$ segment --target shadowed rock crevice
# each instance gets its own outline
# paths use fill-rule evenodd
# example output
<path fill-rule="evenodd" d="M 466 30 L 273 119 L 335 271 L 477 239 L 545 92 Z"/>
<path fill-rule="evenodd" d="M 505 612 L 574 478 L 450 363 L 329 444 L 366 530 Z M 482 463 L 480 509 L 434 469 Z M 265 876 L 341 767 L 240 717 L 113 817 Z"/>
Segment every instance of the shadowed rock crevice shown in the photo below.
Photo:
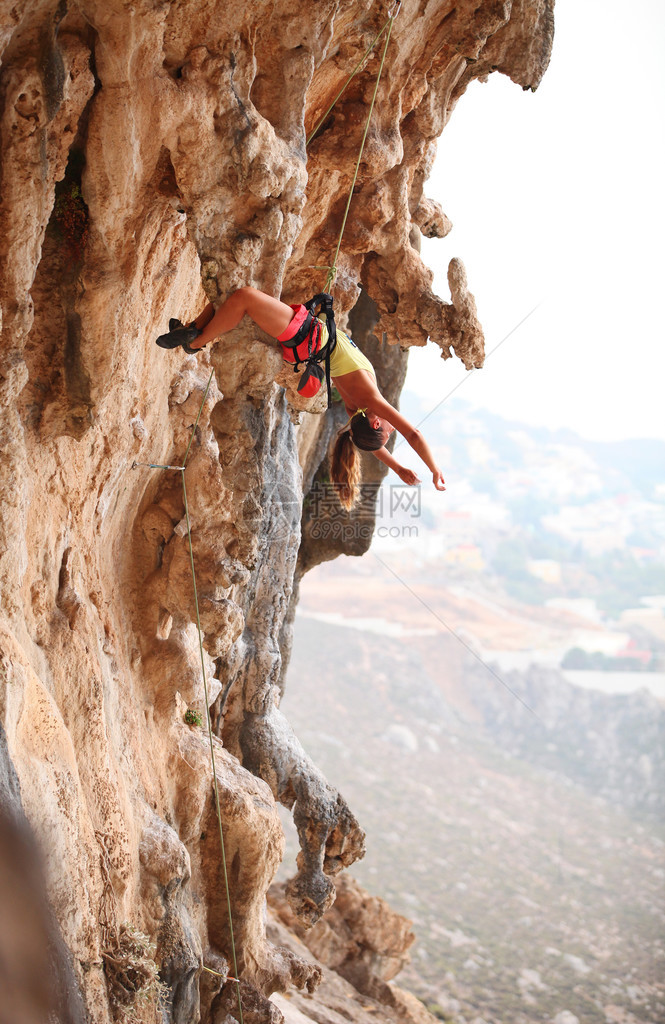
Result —
<path fill-rule="evenodd" d="M 41 67 L 51 66 L 54 60 L 57 68 L 57 96 L 48 92 L 43 98 L 48 126 L 61 110 L 67 117 L 61 140 L 67 148 L 60 152 L 55 167 L 50 166 L 48 158 L 43 171 L 45 177 L 56 173 L 49 218 L 44 228 L 39 262 L 32 287 L 34 318 L 24 351 L 28 381 L 21 399 L 23 414 L 45 439 L 62 433 L 80 439 L 92 422 L 94 405 L 91 393 L 91 382 L 82 347 L 83 328 L 77 302 L 82 289 L 80 275 L 90 228 L 88 208 L 83 193 L 87 128 L 94 90 L 90 74 L 90 54 L 77 36 L 65 36 L 64 49 L 69 61 L 65 67 L 60 46 L 50 50 Z M 82 109 L 67 109 L 64 92 L 72 93 L 75 79 L 84 79 L 86 103 Z M 64 156 L 65 164 L 60 171 L 57 166 Z M 40 101 L 38 93 L 34 101 L 37 106 Z"/>

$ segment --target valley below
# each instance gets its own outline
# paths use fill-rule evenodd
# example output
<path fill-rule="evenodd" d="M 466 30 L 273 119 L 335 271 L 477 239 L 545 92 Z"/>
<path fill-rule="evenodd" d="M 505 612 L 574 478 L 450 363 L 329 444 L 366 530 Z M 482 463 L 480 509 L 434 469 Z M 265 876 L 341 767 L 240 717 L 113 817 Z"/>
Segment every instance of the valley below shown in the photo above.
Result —
<path fill-rule="evenodd" d="M 351 871 L 362 885 L 410 919 L 417 938 L 409 964 L 396 979 L 443 1021 L 464 1024 L 659 1024 L 665 1021 L 665 721 L 663 660 L 662 489 L 653 460 L 612 455 L 612 474 L 593 470 L 611 458 L 600 446 L 592 455 L 573 439 L 539 439 L 540 448 L 517 426 L 479 420 L 459 409 L 429 426 L 443 464 L 451 463 L 451 485 L 443 500 L 423 487 L 418 497 L 384 489 L 373 548 L 361 559 L 340 558 L 309 573 L 302 582 L 294 645 L 282 706 L 306 748 L 353 809 L 367 833 L 367 855 Z M 292 874 L 295 842 L 286 819 L 287 851 L 281 877 Z M 586 473 L 575 478 L 573 465 L 584 464 Z"/>

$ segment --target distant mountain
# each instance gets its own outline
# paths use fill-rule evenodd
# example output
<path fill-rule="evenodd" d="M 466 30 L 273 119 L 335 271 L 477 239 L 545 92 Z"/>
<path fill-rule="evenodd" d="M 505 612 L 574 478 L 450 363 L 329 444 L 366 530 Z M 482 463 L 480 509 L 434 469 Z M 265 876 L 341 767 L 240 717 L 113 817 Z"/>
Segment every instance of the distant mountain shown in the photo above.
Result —
<path fill-rule="evenodd" d="M 517 600 L 538 606 L 553 598 L 593 599 L 604 614 L 617 619 L 625 609 L 641 607 L 643 599 L 665 594 L 665 441 L 649 440 L 599 443 L 588 441 L 569 431 L 534 428 L 473 407 L 455 396 L 430 412 L 418 396 L 406 391 L 402 403 L 406 415 L 422 427 L 443 468 L 449 486 L 443 500 L 424 484 L 421 493 L 422 510 L 418 533 L 436 535 L 440 554 L 448 572 L 469 579 L 481 572 Z M 408 448 L 399 438 L 395 450 L 408 462 Z"/>
<path fill-rule="evenodd" d="M 520 435 L 525 435 L 543 450 L 554 445 L 580 449 L 596 464 L 608 490 L 613 490 L 621 481 L 647 499 L 652 499 L 659 484 L 665 489 L 665 441 L 653 439 L 596 442 L 585 439 L 569 430 L 552 430 L 506 419 L 489 411 L 473 407 L 462 399 L 455 397 L 450 398 L 432 412 L 415 392 L 406 389 L 401 395 L 401 410 L 416 424 L 422 423 L 429 440 L 435 444 L 452 445 L 452 456 L 456 465 L 470 466 L 465 449 L 460 440 L 470 437 L 483 437 L 502 461 L 517 467 L 524 464 L 525 451 L 518 439 Z"/>

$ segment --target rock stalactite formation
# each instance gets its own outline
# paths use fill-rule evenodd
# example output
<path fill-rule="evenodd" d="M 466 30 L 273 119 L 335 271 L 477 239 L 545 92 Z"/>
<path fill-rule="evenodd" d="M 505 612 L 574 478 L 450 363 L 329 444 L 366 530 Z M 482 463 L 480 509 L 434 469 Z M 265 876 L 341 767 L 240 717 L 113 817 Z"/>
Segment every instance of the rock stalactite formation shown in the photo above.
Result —
<path fill-rule="evenodd" d="M 238 962 L 247 1021 L 281 1019 L 269 994 L 294 986 L 314 990 L 322 972 L 298 950 L 267 941 L 264 902 L 284 845 L 275 801 L 292 808 L 301 840 L 299 873 L 287 889 L 294 920 L 311 927 L 334 902 L 334 876 L 364 853 L 364 835 L 351 810 L 311 762 L 280 711 L 299 576 L 322 559 L 368 548 L 367 532 L 350 545 L 318 538 L 308 492 L 326 473 L 327 448 L 342 412 L 300 399 L 274 345 L 246 322 L 197 357 L 154 349 L 170 315 L 186 319 L 247 283 L 294 302 L 320 290 L 335 247 L 380 57 L 374 52 L 306 149 L 304 141 L 389 15 L 389 4 L 359 0 L 226 3 L 99 0 L 1 1 L 0 6 L 0 294 L 2 334 L 0 352 L 0 719 L 0 795 L 9 838 L 1 848 L 13 879 L 27 826 L 43 852 L 44 908 L 28 862 L 25 882 L 37 899 L 32 925 L 42 930 L 44 956 L 54 964 L 55 994 L 20 1010 L 26 1023 L 51 1010 L 64 1021 L 132 1019 L 218 1022 L 236 1014 L 229 931 L 207 736 L 184 718 L 187 709 L 206 714 L 180 472 L 150 465 L 180 466 L 212 374 L 185 471 Z M 438 138 L 467 84 L 497 69 L 532 90 L 547 66 L 553 29 L 551 0 L 449 5 L 438 0 L 402 0 L 336 271 L 337 319 L 370 351 L 388 398 L 399 396 L 407 347 L 432 342 L 470 367 L 482 365 L 484 340 L 461 261 L 449 265 L 450 303 L 437 297 L 418 253 L 417 235 L 444 236 L 451 227 L 443 211 L 423 194 Z M 357 968 L 346 964 L 344 978 L 366 991 L 371 945 L 361 943 Z"/>

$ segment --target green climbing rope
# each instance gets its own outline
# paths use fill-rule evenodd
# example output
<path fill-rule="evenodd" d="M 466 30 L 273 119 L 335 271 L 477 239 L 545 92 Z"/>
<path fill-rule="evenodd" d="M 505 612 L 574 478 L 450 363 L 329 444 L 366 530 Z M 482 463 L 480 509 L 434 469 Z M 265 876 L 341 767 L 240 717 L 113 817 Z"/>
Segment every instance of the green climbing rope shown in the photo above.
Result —
<path fill-rule="evenodd" d="M 334 282 L 337 272 L 337 261 L 339 254 L 355 186 L 357 179 L 382 74 L 393 25 L 401 6 L 401 0 L 397 0 L 390 10 L 388 19 L 353 72 L 307 140 L 307 145 L 311 141 L 323 122 L 328 116 L 354 76 L 360 69 L 383 33 L 387 30 L 385 42 L 382 55 L 358 156 L 333 260 L 331 265 L 327 268 L 328 272 L 323 290 L 328 293 Z"/>
<path fill-rule="evenodd" d="M 195 569 L 185 475 L 187 461 L 196 431 L 208 394 L 214 371 L 211 371 L 180 470 L 182 483 L 194 596 L 204 694 L 211 761 L 216 812 L 218 822 L 222 857 L 223 872 L 226 892 L 231 948 L 234 976 L 237 992 L 239 1015 L 239 1024 L 243 1024 L 242 1004 L 235 943 L 224 836 L 215 759 L 212 725 L 209 704 L 209 697 L 206 672 Z"/>
<path fill-rule="evenodd" d="M 222 857 L 223 874 L 225 883 L 231 950 L 234 976 L 227 979 L 236 983 L 239 1016 L 239 1024 L 244 1024 L 243 1019 L 242 1003 L 235 942 L 224 836 L 216 768 L 212 724 L 209 706 L 209 695 L 203 645 L 203 637 L 200 618 L 198 595 L 191 532 L 185 473 L 188 458 L 198 425 L 209 391 L 214 371 L 211 371 L 181 466 L 133 463 L 132 469 L 144 464 L 152 468 L 178 470 L 181 474 L 193 589 L 201 666 L 213 781 L 216 814 L 218 823 Z M 202 965 L 203 969 L 211 973 L 218 974 Z"/>

